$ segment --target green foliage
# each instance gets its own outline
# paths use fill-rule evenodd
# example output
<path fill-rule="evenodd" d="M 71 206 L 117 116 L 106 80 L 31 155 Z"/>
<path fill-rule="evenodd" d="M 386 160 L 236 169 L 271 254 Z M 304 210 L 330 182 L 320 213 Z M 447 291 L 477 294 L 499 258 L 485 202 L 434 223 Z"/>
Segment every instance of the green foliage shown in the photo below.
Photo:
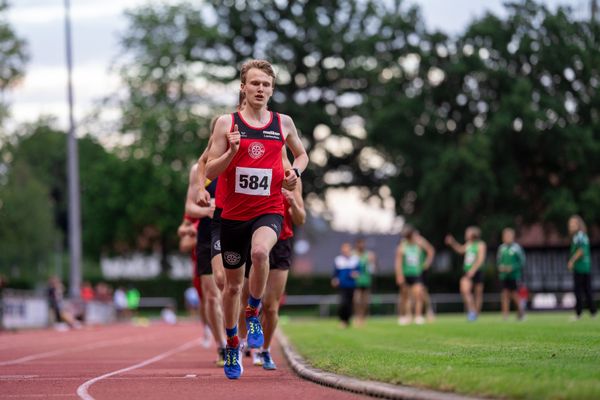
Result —
<path fill-rule="evenodd" d="M 400 210 L 438 243 L 447 231 L 457 233 L 470 224 L 481 224 L 487 237 L 495 237 L 504 225 L 525 225 L 542 221 L 563 231 L 566 220 L 571 213 L 580 211 L 589 223 L 597 225 L 600 221 L 591 206 L 595 205 L 595 189 L 589 187 L 600 175 L 600 116 L 598 112 L 600 73 L 596 67 L 600 61 L 600 47 L 596 44 L 600 33 L 598 25 L 574 20 L 569 10 L 560 8 L 554 13 L 532 0 L 507 4 L 508 15 L 504 20 L 490 14 L 473 22 L 456 41 L 438 33 L 430 35 L 428 50 L 415 53 L 421 59 L 416 76 L 411 82 L 389 82 L 403 92 L 387 92 L 382 111 L 373 114 L 369 131 L 371 141 L 397 160 L 398 175 L 389 182 Z M 397 127 L 397 136 L 391 137 L 390 126 Z M 381 99 L 370 97 L 369 101 L 381 105 Z"/>
<path fill-rule="evenodd" d="M 5 19 L 5 13 L 8 7 L 6 0 L 0 0 L 0 94 L 18 82 L 23 76 L 25 65 L 28 59 L 28 55 L 26 49 L 26 44 L 24 40 L 16 36 L 15 32 Z M 7 107 L 2 99 L 0 101 L 0 122 L 3 120 L 7 112 Z"/>
<path fill-rule="evenodd" d="M 484 316 L 475 323 L 467 323 L 464 317 L 439 317 L 433 325 L 399 327 L 392 319 L 371 319 L 361 329 L 340 329 L 333 320 L 294 320 L 281 326 L 296 348 L 313 367 L 359 378 L 494 398 L 527 399 L 597 399 L 600 395 L 600 373 L 597 366 L 600 343 L 597 336 L 596 321 L 583 320 L 575 324 L 568 324 L 566 314 L 530 315 L 527 322 L 502 321 L 500 316 Z"/>
<path fill-rule="evenodd" d="M 47 189 L 27 164 L 22 162 L 16 162 L 11 169 L 6 183 L 0 185 L 0 270 L 9 275 L 19 275 L 21 270 L 36 270 L 41 273 L 49 268 L 50 256 L 56 244 L 57 233 L 53 221 L 53 205 Z"/>
<path fill-rule="evenodd" d="M 155 121 L 177 110 L 182 115 L 195 111 L 191 104 L 205 106 L 204 115 L 208 117 L 217 110 L 231 111 L 236 99 L 213 95 L 220 90 L 231 92 L 230 84 L 238 85 L 238 67 L 249 58 L 266 58 L 276 66 L 278 76 L 276 92 L 272 100 L 272 108 L 279 112 L 291 114 L 308 147 L 320 160 L 312 164 L 304 179 L 306 192 L 322 193 L 326 186 L 362 185 L 376 189 L 383 170 L 369 164 L 365 157 L 364 113 L 359 112 L 367 96 L 377 96 L 386 90 L 379 76 L 385 65 L 392 63 L 409 48 L 413 48 L 423 35 L 424 27 L 417 9 L 402 6 L 401 1 L 383 3 L 376 1 L 338 1 L 324 2 L 291 0 L 278 2 L 254 2 L 212 1 L 199 4 L 154 5 L 140 8 L 129 14 L 131 24 L 122 41 L 130 60 L 122 70 L 129 94 L 124 103 L 125 120 L 123 130 L 139 133 L 140 142 L 153 142 L 156 135 L 161 135 L 162 123 Z M 174 141 L 160 150 L 148 143 L 150 155 L 156 150 L 166 160 L 180 140 L 183 129 L 175 129 L 176 123 L 164 123 L 170 132 L 168 141 Z M 319 125 L 324 125 L 332 136 L 315 138 L 314 130 Z M 203 91 L 197 86 L 208 82 L 209 86 Z M 180 158 L 185 151 L 177 152 Z"/>

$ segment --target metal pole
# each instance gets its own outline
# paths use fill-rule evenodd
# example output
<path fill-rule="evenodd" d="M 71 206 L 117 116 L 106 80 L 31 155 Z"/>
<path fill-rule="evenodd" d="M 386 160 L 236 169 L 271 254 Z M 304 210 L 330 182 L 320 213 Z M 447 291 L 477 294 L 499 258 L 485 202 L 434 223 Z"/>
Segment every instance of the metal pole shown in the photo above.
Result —
<path fill-rule="evenodd" d="M 594 23 L 596 22 L 596 18 L 598 11 L 598 5 L 597 0 L 591 0 L 591 22 Z"/>
<path fill-rule="evenodd" d="M 68 179 L 68 200 L 69 233 L 70 272 L 69 293 L 72 298 L 79 298 L 81 282 L 81 256 L 82 252 L 81 237 L 81 227 L 80 204 L 78 150 L 73 111 L 72 62 L 71 36 L 70 15 L 70 0 L 65 0 L 65 36 L 67 71 L 68 75 L 67 84 L 69 115 L 68 150 L 68 163 L 67 167 Z"/>

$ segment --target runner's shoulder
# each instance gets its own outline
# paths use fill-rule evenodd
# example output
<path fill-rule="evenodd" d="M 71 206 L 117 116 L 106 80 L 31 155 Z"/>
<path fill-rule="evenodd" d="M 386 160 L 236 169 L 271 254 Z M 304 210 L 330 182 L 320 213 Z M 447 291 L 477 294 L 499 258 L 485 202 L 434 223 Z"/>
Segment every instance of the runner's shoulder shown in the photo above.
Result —
<path fill-rule="evenodd" d="M 231 126 L 232 128 L 232 114 L 230 113 L 228 114 L 223 114 L 219 116 L 215 124 L 215 132 L 221 132 L 224 130 L 229 133 Z"/>

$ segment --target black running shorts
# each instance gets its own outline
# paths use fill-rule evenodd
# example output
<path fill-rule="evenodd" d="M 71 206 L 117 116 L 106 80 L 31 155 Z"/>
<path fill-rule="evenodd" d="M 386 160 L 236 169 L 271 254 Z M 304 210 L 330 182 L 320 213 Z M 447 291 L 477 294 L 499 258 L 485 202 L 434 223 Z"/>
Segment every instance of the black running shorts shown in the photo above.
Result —
<path fill-rule="evenodd" d="M 278 237 L 281 232 L 283 217 L 278 214 L 265 214 L 248 221 L 238 221 L 221 218 L 221 242 L 222 256 L 224 267 L 228 269 L 236 269 L 245 264 L 250 250 L 252 237 L 255 231 L 262 227 L 268 227 L 272 229 Z"/>

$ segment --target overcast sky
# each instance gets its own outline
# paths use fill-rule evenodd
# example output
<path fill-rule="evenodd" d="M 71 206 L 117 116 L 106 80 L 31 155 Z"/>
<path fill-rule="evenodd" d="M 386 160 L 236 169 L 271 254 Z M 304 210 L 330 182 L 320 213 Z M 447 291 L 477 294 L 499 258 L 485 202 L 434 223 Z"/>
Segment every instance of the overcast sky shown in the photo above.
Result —
<path fill-rule="evenodd" d="M 57 115 L 63 127 L 66 123 L 66 108 L 63 0 L 10 0 L 9 20 L 19 35 L 27 41 L 31 57 L 24 82 L 8 95 L 12 108 L 13 122 L 35 121 L 40 115 Z M 74 87 L 76 103 L 76 119 L 82 118 L 91 108 L 94 101 L 109 93 L 119 82 L 109 72 L 109 66 L 119 53 L 118 37 L 126 28 L 126 20 L 123 14 L 125 10 L 150 2 L 147 0 L 72 0 L 72 26 L 74 45 Z M 449 33 L 459 33 L 472 19 L 489 11 L 499 14 L 503 13 L 502 0 L 410 0 L 421 6 L 426 22 L 430 28 L 436 28 Z M 544 0 L 550 6 L 570 3 L 583 11 L 587 0 Z"/>

